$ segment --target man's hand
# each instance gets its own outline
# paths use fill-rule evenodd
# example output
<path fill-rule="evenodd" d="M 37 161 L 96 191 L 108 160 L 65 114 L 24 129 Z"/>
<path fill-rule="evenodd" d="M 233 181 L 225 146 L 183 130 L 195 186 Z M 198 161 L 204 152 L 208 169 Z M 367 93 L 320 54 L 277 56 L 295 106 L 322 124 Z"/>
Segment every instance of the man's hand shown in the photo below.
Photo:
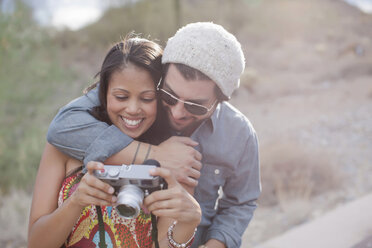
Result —
<path fill-rule="evenodd" d="M 193 188 L 197 186 L 200 175 L 200 170 L 202 166 L 201 161 L 202 157 L 201 153 L 193 148 L 199 144 L 188 137 L 179 137 L 173 136 L 163 142 L 157 146 L 154 146 L 150 154 L 150 157 L 156 160 L 160 163 L 162 167 L 169 169 L 176 178 L 178 182 L 188 187 Z"/>

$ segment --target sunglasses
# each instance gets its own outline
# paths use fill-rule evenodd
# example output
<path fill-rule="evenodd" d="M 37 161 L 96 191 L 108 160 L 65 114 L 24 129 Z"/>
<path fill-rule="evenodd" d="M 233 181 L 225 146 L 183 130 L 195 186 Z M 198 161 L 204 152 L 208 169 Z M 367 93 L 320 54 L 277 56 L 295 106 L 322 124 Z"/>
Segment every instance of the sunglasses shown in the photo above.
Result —
<path fill-rule="evenodd" d="M 180 102 L 184 104 L 184 108 L 190 113 L 194 115 L 204 115 L 208 113 L 214 106 L 217 102 L 217 98 L 215 101 L 211 106 L 212 107 L 208 108 L 202 105 L 187 101 L 182 100 L 173 95 L 169 92 L 161 88 L 160 89 L 161 79 L 157 87 L 157 91 L 161 94 L 159 94 L 161 100 L 162 100 L 167 104 L 173 106 L 177 104 L 177 102 Z"/>

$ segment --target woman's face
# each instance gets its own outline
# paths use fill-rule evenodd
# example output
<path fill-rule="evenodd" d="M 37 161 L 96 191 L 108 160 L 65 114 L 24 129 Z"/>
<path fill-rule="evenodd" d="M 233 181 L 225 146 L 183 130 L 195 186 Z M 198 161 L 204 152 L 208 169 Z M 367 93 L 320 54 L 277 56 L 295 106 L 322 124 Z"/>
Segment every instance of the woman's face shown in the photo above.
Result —
<path fill-rule="evenodd" d="M 112 123 L 120 129 L 124 133 L 133 138 L 137 138 L 145 132 L 155 122 L 157 111 L 156 88 L 149 72 L 130 63 L 121 71 L 114 72 L 111 76 L 108 87 L 107 96 L 107 109 L 108 115 Z"/>

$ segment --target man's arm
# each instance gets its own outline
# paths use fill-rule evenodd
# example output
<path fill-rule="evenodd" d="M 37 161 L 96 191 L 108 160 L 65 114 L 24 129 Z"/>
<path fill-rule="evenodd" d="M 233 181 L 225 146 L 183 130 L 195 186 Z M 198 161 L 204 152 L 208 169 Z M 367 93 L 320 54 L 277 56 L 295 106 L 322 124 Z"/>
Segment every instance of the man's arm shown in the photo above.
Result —
<path fill-rule="evenodd" d="M 47 139 L 49 143 L 55 146 L 61 151 L 66 154 L 81 161 L 85 164 L 90 161 L 98 161 L 102 162 L 112 155 L 123 149 L 132 143 L 133 139 L 122 132 L 114 125 L 109 125 L 104 122 L 99 121 L 90 114 L 90 110 L 94 107 L 99 105 L 98 92 L 98 87 L 84 95 L 76 99 L 60 109 L 58 113 L 51 123 L 47 135 Z"/>
<path fill-rule="evenodd" d="M 108 164 L 130 164 L 136 156 L 135 163 L 142 163 L 146 158 L 150 158 L 158 160 L 162 166 L 171 169 L 180 183 L 193 187 L 197 186 L 197 180 L 200 176 L 201 161 L 201 154 L 193 148 L 198 143 L 186 137 L 172 137 L 157 146 L 150 146 L 148 144 L 135 141 L 121 131 L 114 125 L 109 125 L 94 118 L 90 113 L 92 108 L 99 105 L 98 92 L 98 87 L 71 102 L 61 109 L 51 123 L 48 131 L 47 138 L 48 142 L 56 147 L 64 153 L 81 161 L 86 164 L 90 161 L 99 161 Z"/>
<path fill-rule="evenodd" d="M 207 247 L 216 247 L 211 244 L 212 242 L 221 241 L 228 247 L 240 247 L 241 243 L 241 238 L 253 216 L 253 213 L 256 208 L 256 201 L 261 191 L 259 168 L 258 145 L 256 134 L 253 132 L 247 141 L 244 148 L 241 159 L 233 174 L 228 178 L 223 188 L 223 196 L 219 201 L 217 214 L 207 232 Z"/>
<path fill-rule="evenodd" d="M 175 176 L 178 182 L 180 182 L 190 194 L 193 194 L 194 188 L 197 184 L 200 176 L 200 170 L 202 166 L 201 162 L 202 156 L 194 147 L 198 145 L 198 143 L 187 137 L 181 137 L 173 136 L 163 142 L 157 146 L 150 145 L 142 142 L 134 141 L 124 149 L 113 155 L 104 162 L 107 164 L 121 164 L 128 156 L 131 158 L 135 155 L 134 163 L 140 164 L 144 162 L 145 158 L 158 160 L 162 167 L 170 169 Z"/>

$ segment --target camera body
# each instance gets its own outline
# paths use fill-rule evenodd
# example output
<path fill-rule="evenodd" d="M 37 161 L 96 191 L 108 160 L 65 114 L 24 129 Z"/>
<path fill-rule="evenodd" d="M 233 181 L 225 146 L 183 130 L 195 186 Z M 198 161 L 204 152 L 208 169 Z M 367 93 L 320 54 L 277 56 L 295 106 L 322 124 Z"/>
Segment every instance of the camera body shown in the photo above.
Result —
<path fill-rule="evenodd" d="M 151 176 L 148 171 L 161 165 L 155 160 L 147 160 L 142 164 L 120 165 L 122 166 L 114 165 L 105 165 L 103 170 L 96 170 L 94 173 L 96 177 L 114 187 L 118 199 L 116 207 L 117 211 L 121 217 L 128 219 L 136 218 L 139 214 L 144 197 L 155 191 L 163 189 L 166 185 L 163 179 L 158 176 Z"/>

